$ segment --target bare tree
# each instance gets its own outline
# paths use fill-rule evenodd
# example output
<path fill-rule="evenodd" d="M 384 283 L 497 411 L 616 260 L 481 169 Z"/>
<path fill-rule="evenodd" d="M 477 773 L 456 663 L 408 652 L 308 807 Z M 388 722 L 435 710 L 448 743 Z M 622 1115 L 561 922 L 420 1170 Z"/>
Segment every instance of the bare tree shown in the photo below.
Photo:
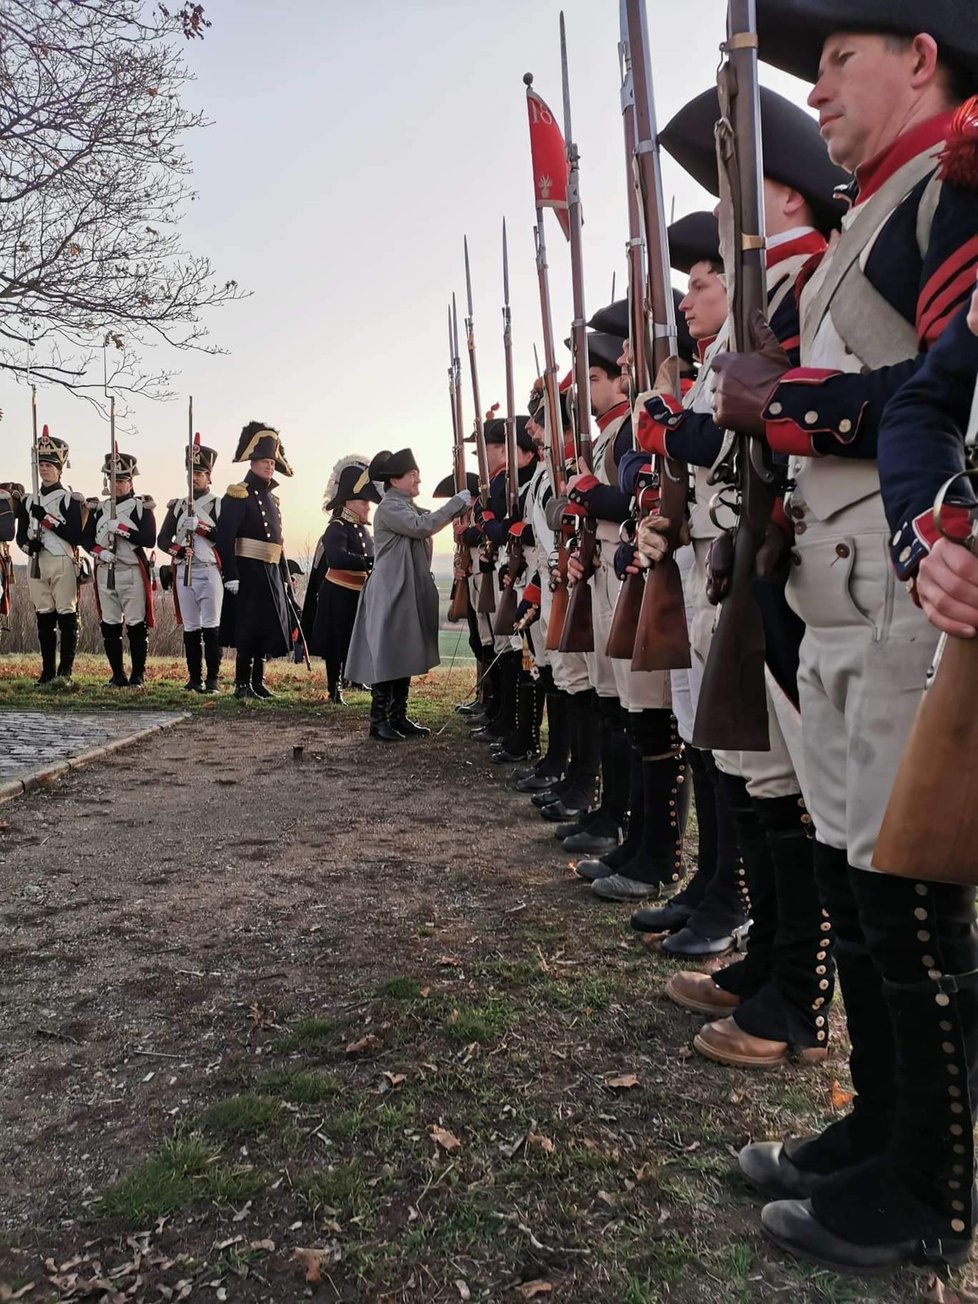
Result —
<path fill-rule="evenodd" d="M 107 340 L 114 346 L 111 382 L 116 390 L 167 397 L 167 371 L 147 369 L 140 354 L 156 343 L 215 352 L 200 318 L 203 311 L 242 296 L 235 281 L 218 281 L 207 258 L 183 251 L 178 224 L 192 193 L 183 142 L 188 132 L 206 123 L 183 107 L 180 95 L 189 78 L 179 47 L 179 37 L 201 37 L 207 24 L 202 5 L 190 3 L 175 9 L 143 0 L 0 0 L 0 368 L 21 375 L 28 369 L 28 343 L 33 341 L 33 373 L 96 401 L 102 386 L 101 364 L 88 376 L 91 362 Z"/>

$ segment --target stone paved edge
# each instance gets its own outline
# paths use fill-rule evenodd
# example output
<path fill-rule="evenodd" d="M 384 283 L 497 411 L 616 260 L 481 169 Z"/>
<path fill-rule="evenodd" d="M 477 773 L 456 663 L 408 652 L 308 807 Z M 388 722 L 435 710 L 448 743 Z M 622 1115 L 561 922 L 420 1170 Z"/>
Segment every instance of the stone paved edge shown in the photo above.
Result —
<path fill-rule="evenodd" d="M 134 733 L 111 740 L 67 760 L 58 761 L 31 772 L 22 778 L 0 782 L 0 805 L 35 789 L 43 783 L 64 777 L 72 771 L 79 769 L 95 760 L 123 749 L 151 735 L 191 718 L 190 712 L 181 712 L 170 719 L 146 727 Z"/>

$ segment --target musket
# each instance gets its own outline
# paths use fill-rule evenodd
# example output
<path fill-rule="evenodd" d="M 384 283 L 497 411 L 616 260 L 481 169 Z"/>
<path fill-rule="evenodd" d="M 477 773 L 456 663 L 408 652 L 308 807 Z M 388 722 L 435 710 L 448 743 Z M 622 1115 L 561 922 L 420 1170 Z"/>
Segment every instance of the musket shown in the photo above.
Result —
<path fill-rule="evenodd" d="M 193 482 L 195 446 L 194 442 L 193 415 L 193 397 L 189 396 L 188 425 L 187 474 L 188 487 L 187 506 L 188 517 L 194 516 L 194 489 Z M 189 587 L 191 583 L 194 542 L 194 533 L 188 530 L 185 543 L 184 580 L 184 586 Z"/>
<path fill-rule="evenodd" d="M 733 538 L 729 579 L 725 580 L 718 620 L 702 678 L 694 730 L 693 745 L 706 750 L 770 750 L 765 672 L 765 639 L 761 613 L 754 591 L 758 552 L 763 544 L 780 483 L 769 449 L 760 438 L 738 434 L 733 438 L 731 456 L 735 472 L 737 524 Z M 757 312 L 764 314 L 767 306 L 762 163 L 755 0 L 729 0 L 725 59 L 717 76 L 721 116 L 716 128 L 720 189 L 721 246 L 724 254 L 732 351 L 751 349 L 751 320 Z"/>
<path fill-rule="evenodd" d="M 458 341 L 458 332 L 456 300 L 454 293 L 448 312 L 449 346 L 449 390 L 453 436 L 453 472 L 456 493 L 464 492 L 467 488 L 461 390 L 461 371 Z M 456 543 L 454 563 L 455 575 L 448 612 L 448 619 L 454 622 L 467 619 L 471 606 L 468 577 L 471 567 L 469 548 L 462 542 L 460 533 Z"/>
<path fill-rule="evenodd" d="M 503 339 L 506 398 L 506 474 L 507 520 L 511 523 L 515 521 L 519 505 L 519 476 L 512 346 L 507 235 L 504 218 L 502 238 L 503 280 Z M 507 566 L 509 585 L 501 591 L 494 628 L 495 635 L 504 637 L 513 633 L 518 603 L 515 585 L 525 569 L 525 563 L 522 544 L 518 538 L 507 535 Z"/>
<path fill-rule="evenodd" d="M 645 0 L 622 0 L 623 121 L 630 176 L 634 179 L 635 211 L 629 210 L 629 291 L 633 397 L 649 389 L 652 377 L 678 398 L 680 394 L 678 347 L 652 78 Z M 636 484 L 633 512 L 638 522 L 653 509 L 668 522 L 667 553 L 648 570 L 643 582 L 639 576 L 626 576 L 626 591 L 620 595 L 609 645 L 609 655 L 622 655 L 621 642 L 627 643 L 627 623 L 633 615 L 638 588 L 636 578 L 643 586 L 634 633 L 631 664 L 635 671 L 658 671 L 689 667 L 690 650 L 681 577 L 675 557 L 687 509 L 688 473 L 684 465 L 662 455 L 654 459 L 651 478 Z M 610 648 L 617 638 L 615 654 Z"/>
<path fill-rule="evenodd" d="M 32 420 L 31 482 L 32 492 L 32 505 L 38 505 L 40 496 L 37 397 L 36 385 L 31 384 Z M 39 551 L 36 549 L 40 539 L 40 523 L 31 516 L 28 529 L 29 536 L 35 547 L 31 555 L 29 567 L 29 577 L 36 579 L 40 577 Z"/>
<path fill-rule="evenodd" d="M 978 690 L 978 640 L 942 634 L 897 773 L 872 859 L 873 866 L 885 873 L 911 878 L 972 885 L 978 884 L 978 805 L 974 800 L 978 771 L 978 711 L 975 707 Z M 935 502 L 933 516 L 938 531 L 956 545 L 978 552 L 978 519 L 973 518 L 969 537 L 964 540 L 947 535 L 941 521 L 942 510 L 954 484 L 963 477 L 978 479 L 978 471 L 971 469 L 959 472 L 942 486 Z"/>
<path fill-rule="evenodd" d="M 115 433 L 115 395 L 110 397 L 110 447 L 109 470 L 109 488 L 108 492 L 110 508 L 109 520 L 110 526 L 110 560 L 108 564 L 106 586 L 109 591 L 114 591 L 116 586 L 116 557 L 117 537 L 114 529 L 117 519 L 117 488 L 116 484 L 117 458 L 117 451 Z"/>
<path fill-rule="evenodd" d="M 489 508 L 489 472 L 476 355 L 474 332 L 474 313 L 467 236 L 464 240 L 464 255 L 467 303 L 467 313 L 465 324 L 475 414 L 474 427 L 479 479 L 479 499 L 483 513 Z M 494 579 L 495 549 L 489 540 L 485 539 L 483 545 L 483 557 L 488 566 L 482 571 L 477 606 L 478 614 L 487 614 L 495 611 Z"/>
<path fill-rule="evenodd" d="M 590 469 L 591 461 L 589 366 L 586 336 L 586 316 L 584 298 L 579 150 L 573 139 L 565 24 L 563 11 L 560 15 L 560 37 L 565 146 L 569 168 L 567 191 L 572 281 L 573 318 L 571 328 L 574 386 L 573 425 L 576 458 Z M 589 580 L 595 569 L 596 521 L 586 516 L 582 521 L 576 537 L 576 547 L 583 574 L 571 589 L 558 647 L 561 652 L 587 652 L 594 648 L 591 594 Z"/>
<path fill-rule="evenodd" d="M 303 658 L 307 671 L 311 673 L 312 669 L 308 648 L 301 622 L 301 614 L 294 593 L 292 576 L 286 555 L 283 548 L 280 564 L 283 571 L 283 580 L 286 600 L 295 621 L 297 640 L 301 642 L 303 654 Z"/>

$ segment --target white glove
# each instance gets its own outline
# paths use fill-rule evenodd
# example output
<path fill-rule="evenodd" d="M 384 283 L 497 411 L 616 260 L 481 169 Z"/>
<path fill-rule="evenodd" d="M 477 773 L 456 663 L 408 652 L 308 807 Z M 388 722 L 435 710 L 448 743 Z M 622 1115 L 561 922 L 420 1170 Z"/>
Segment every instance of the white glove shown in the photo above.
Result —
<path fill-rule="evenodd" d="M 236 595 L 238 593 L 240 581 L 238 580 L 225 581 L 224 586 L 226 592 Z"/>
<path fill-rule="evenodd" d="M 184 530 L 188 533 L 196 533 L 199 523 L 199 519 L 195 516 L 191 515 L 184 518 L 183 525 Z"/>

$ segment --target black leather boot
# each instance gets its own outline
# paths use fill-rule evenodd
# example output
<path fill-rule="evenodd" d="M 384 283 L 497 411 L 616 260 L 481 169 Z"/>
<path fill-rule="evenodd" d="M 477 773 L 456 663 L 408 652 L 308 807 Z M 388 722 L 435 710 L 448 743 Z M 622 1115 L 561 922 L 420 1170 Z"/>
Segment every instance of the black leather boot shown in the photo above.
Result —
<path fill-rule="evenodd" d="M 256 655 L 253 660 L 251 676 L 251 685 L 254 695 L 260 699 L 267 699 L 275 696 L 264 682 L 264 671 L 265 657 Z"/>
<path fill-rule="evenodd" d="M 575 741 L 571 766 L 565 779 L 553 789 L 558 800 L 541 808 L 541 814 L 550 821 L 557 823 L 578 818 L 593 807 L 600 778 L 601 756 L 601 724 L 596 693 L 590 689 L 572 696 L 572 718 Z"/>
<path fill-rule="evenodd" d="M 128 626 L 128 635 L 131 664 L 131 672 L 129 678 L 129 684 L 133 687 L 143 687 L 148 648 L 148 629 L 145 621 Z"/>
<path fill-rule="evenodd" d="M 970 1256 L 975 1220 L 973 1128 L 978 1070 L 978 946 L 973 888 L 909 880 L 850 868 L 849 881 L 857 906 L 862 939 L 871 958 L 893 1032 L 894 1064 L 892 1122 L 884 1152 L 820 1181 L 809 1200 L 786 1200 L 766 1206 L 761 1219 L 765 1230 L 778 1244 L 799 1257 L 844 1270 L 881 1270 L 911 1263 L 937 1268 L 960 1265 Z"/>
<path fill-rule="evenodd" d="M 255 700 L 256 696 L 251 684 L 252 666 L 252 655 L 238 651 L 235 660 L 235 682 L 234 697 L 239 700 Z"/>
<path fill-rule="evenodd" d="M 410 687 L 410 677 L 391 681 L 388 723 L 393 730 L 404 738 L 427 737 L 432 732 L 428 727 L 420 725 L 407 718 L 407 710 Z"/>
<path fill-rule="evenodd" d="M 101 628 L 105 652 L 112 674 L 105 687 L 123 687 L 128 686 L 129 680 L 125 673 L 123 655 L 122 626 L 102 621 Z"/>
<path fill-rule="evenodd" d="M 60 634 L 60 651 L 57 678 L 67 680 L 71 679 L 77 646 L 79 627 L 79 617 L 77 611 L 58 614 L 58 623 Z"/>
<path fill-rule="evenodd" d="M 54 681 L 56 675 L 57 649 L 58 638 L 57 631 L 58 617 L 56 612 L 39 612 L 36 616 L 38 637 L 42 661 L 41 673 L 36 682 L 37 687 Z"/>
<path fill-rule="evenodd" d="M 341 690 L 341 676 L 342 664 L 337 660 L 328 658 L 325 662 L 327 685 L 327 700 L 330 704 L 339 705 L 345 705 Z"/>
<path fill-rule="evenodd" d="M 517 722 L 517 708 L 518 686 L 522 657 L 520 652 L 504 652 L 500 657 L 494 670 L 498 671 L 498 708 L 487 724 L 471 732 L 470 736 L 478 741 L 487 742 L 501 742 L 515 730 Z"/>
<path fill-rule="evenodd" d="M 547 720 L 547 751 L 530 774 L 518 780 L 516 786 L 518 791 L 535 792 L 544 790 L 546 786 L 558 780 L 566 773 L 570 755 L 570 735 L 568 706 L 568 695 L 554 686 L 550 666 L 541 669 L 540 680 L 543 687 Z"/>
<path fill-rule="evenodd" d="M 184 687 L 185 691 L 200 693 L 204 692 L 203 679 L 203 657 L 202 634 L 201 630 L 191 631 L 185 630 L 183 636 L 185 655 L 188 671 L 188 681 Z"/>
<path fill-rule="evenodd" d="M 543 694 L 537 680 L 527 671 L 521 668 L 517 688 L 517 721 L 515 730 L 492 749 L 492 759 L 494 764 L 515 764 L 529 759 L 539 753 L 540 725 L 542 717 Z"/>
<path fill-rule="evenodd" d="M 202 630 L 203 653 L 205 665 L 205 675 L 204 692 L 209 694 L 218 692 L 222 652 L 219 627 L 210 627 Z"/>
<path fill-rule="evenodd" d="M 389 718 L 391 706 L 393 685 L 392 681 L 382 681 L 371 686 L 371 700 L 369 734 L 371 738 L 386 742 L 399 742 L 405 740 L 404 736 L 392 727 Z"/>

